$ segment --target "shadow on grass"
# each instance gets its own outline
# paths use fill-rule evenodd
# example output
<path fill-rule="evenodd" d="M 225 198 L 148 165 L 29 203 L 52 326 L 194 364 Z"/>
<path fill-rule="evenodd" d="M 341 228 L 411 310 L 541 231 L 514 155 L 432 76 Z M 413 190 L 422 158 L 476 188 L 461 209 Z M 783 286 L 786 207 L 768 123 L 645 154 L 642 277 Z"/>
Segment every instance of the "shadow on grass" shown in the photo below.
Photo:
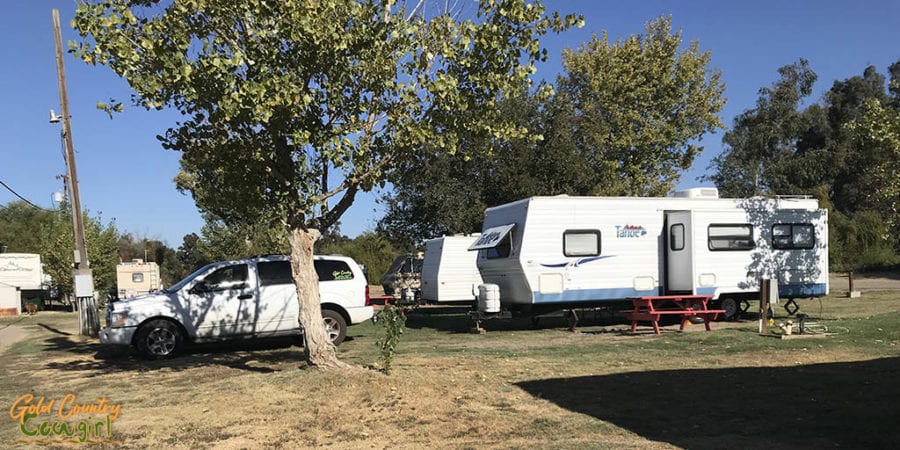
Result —
<path fill-rule="evenodd" d="M 180 371 L 197 367 L 223 366 L 241 370 L 266 373 L 278 371 L 269 366 L 292 362 L 303 363 L 302 350 L 296 346 L 298 340 L 294 338 L 273 338 L 232 341 L 187 345 L 179 356 L 165 360 L 147 360 L 137 353 L 133 347 L 106 345 L 94 340 L 88 341 L 75 340 L 61 336 L 53 336 L 44 340 L 44 351 L 70 354 L 89 357 L 63 362 L 48 362 L 46 366 L 52 369 L 87 372 L 86 376 L 91 377 L 122 371 L 152 371 L 163 369 Z"/>
<path fill-rule="evenodd" d="M 451 333 L 469 333 L 473 323 L 467 318 L 467 312 L 471 310 L 469 306 L 430 306 L 409 310 L 407 314 L 406 328 L 415 329 L 432 329 L 436 331 Z M 516 315 L 509 319 L 489 319 L 482 322 L 482 327 L 489 331 L 511 331 L 541 329 L 568 328 L 568 321 L 561 311 L 537 316 Z M 593 311 L 579 313 L 579 327 L 602 325 L 623 324 L 625 319 L 620 316 L 615 316 L 608 312 Z"/>
<path fill-rule="evenodd" d="M 838 447 L 865 448 L 894 448 L 900 438 L 900 410 L 897 406 L 900 401 L 900 357 L 866 361 L 783 367 L 711 369 L 636 372 L 610 375 L 538 380 L 516 383 L 526 392 L 574 412 L 589 415 L 628 430 L 653 441 L 667 442 L 682 448 L 813 448 Z"/>
<path fill-rule="evenodd" d="M 59 328 L 52 327 L 43 323 L 37 323 L 36 325 L 47 330 L 57 334 L 66 336 L 70 336 L 73 334 L 68 332 L 67 332 L 57 329 Z"/>

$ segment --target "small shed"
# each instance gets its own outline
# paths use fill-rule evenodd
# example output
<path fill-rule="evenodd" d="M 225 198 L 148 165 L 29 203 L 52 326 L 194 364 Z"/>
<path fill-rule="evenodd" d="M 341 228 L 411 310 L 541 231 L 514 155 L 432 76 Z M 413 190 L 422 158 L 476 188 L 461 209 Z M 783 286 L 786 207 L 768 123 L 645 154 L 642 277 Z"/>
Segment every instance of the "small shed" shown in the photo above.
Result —
<path fill-rule="evenodd" d="M 3 283 L 0 283 L 0 316 L 16 316 L 20 315 L 22 306 L 21 301 L 21 291 L 15 286 Z"/>

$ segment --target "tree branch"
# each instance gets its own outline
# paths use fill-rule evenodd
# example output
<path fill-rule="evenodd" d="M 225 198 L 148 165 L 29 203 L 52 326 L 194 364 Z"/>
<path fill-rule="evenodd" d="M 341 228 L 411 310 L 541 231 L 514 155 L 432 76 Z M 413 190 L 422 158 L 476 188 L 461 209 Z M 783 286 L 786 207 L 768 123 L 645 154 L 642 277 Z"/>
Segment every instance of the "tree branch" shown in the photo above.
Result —
<path fill-rule="evenodd" d="M 353 184 L 347 188 L 345 194 L 335 206 L 335 207 L 322 216 L 311 221 L 310 226 L 321 231 L 326 229 L 335 223 L 341 216 L 352 204 L 358 191 L 358 184 Z"/>

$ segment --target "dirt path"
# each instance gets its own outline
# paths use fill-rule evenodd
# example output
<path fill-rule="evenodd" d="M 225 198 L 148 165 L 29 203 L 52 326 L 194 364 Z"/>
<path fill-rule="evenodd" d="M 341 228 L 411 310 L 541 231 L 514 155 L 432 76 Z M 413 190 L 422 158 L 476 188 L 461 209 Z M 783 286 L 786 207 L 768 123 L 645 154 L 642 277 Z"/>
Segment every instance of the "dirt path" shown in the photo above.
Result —
<path fill-rule="evenodd" d="M 25 327 L 21 323 L 26 319 L 23 315 L 22 319 L 12 323 L 4 325 L 0 325 L 0 357 L 14 343 L 27 337 L 28 333 Z"/>
<path fill-rule="evenodd" d="M 900 290 L 900 273 L 890 272 L 872 272 L 874 273 L 854 274 L 853 278 L 854 290 L 865 291 Z M 845 292 L 849 290 L 849 279 L 847 273 L 831 273 L 829 282 L 831 292 Z"/>

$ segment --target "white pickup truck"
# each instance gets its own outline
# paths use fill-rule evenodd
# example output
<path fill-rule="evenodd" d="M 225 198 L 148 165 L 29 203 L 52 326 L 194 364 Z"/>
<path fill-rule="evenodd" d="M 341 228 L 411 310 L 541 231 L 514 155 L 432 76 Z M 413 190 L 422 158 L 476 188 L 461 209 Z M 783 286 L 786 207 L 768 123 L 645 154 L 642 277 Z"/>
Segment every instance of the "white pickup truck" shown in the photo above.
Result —
<path fill-rule="evenodd" d="M 175 355 L 186 341 L 199 342 L 227 339 L 301 334 L 298 317 L 299 308 L 288 256 L 263 256 L 210 264 L 196 271 L 175 285 L 152 294 L 111 303 L 107 307 L 107 326 L 100 330 L 101 342 L 109 344 L 133 345 L 148 358 L 159 359 Z M 353 259 L 341 256 L 315 256 L 314 262 L 319 278 L 321 309 L 328 334 L 335 346 L 344 340 L 348 324 L 357 324 L 373 317 L 373 308 L 367 305 L 367 282 L 363 271 Z"/>

